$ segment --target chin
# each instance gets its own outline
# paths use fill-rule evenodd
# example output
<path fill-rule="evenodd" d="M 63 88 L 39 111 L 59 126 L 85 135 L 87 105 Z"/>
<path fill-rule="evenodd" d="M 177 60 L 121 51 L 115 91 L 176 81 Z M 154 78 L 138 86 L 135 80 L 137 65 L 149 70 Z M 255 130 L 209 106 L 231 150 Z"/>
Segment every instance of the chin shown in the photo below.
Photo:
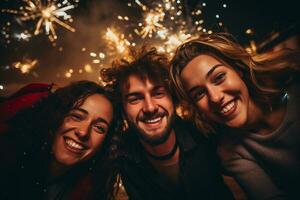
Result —
<path fill-rule="evenodd" d="M 60 157 L 56 158 L 56 161 L 62 165 L 67 166 L 72 166 L 76 165 L 79 161 L 73 158 L 69 158 L 67 157 L 59 158 Z"/>
<path fill-rule="evenodd" d="M 233 128 L 240 128 L 244 127 L 246 123 L 246 119 L 243 119 L 239 117 L 240 118 L 236 118 L 226 123 L 225 124 L 230 127 Z"/>

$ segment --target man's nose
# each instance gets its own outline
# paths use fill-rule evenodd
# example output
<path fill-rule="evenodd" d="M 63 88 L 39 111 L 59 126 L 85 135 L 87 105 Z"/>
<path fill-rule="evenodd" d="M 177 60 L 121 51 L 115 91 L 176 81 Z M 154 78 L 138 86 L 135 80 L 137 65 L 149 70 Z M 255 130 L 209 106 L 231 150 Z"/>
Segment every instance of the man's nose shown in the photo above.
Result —
<path fill-rule="evenodd" d="M 153 113 L 157 111 L 158 107 L 155 101 L 156 100 L 154 100 L 149 96 L 150 97 L 145 97 L 145 99 L 143 107 L 143 111 L 146 113 Z"/>

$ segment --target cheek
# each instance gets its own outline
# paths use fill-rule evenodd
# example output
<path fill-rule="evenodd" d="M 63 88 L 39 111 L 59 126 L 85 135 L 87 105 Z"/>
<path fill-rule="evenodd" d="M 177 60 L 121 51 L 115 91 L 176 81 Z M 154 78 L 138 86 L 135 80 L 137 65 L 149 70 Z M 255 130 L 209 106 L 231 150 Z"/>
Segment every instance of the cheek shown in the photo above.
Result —
<path fill-rule="evenodd" d="M 204 97 L 203 99 L 202 99 L 196 103 L 196 106 L 199 111 L 202 112 L 206 114 L 210 110 L 208 102 Z"/>
<path fill-rule="evenodd" d="M 229 87 L 236 90 L 244 91 L 246 87 L 245 83 L 244 82 L 240 77 L 238 74 L 231 74 L 231 76 L 227 78 L 226 83 L 226 87 Z"/>
<path fill-rule="evenodd" d="M 52 151 L 54 154 L 52 155 L 56 158 L 58 158 L 60 154 L 60 153 L 62 150 L 64 144 L 62 143 L 64 142 L 63 139 L 63 135 L 61 131 L 59 129 L 56 133 L 55 137 L 54 135 L 53 143 L 51 149 L 52 147 Z"/>
<path fill-rule="evenodd" d="M 125 110 L 126 116 L 130 119 L 135 119 L 139 111 L 139 110 L 138 106 L 135 106 L 130 105 L 126 106 Z"/>
<path fill-rule="evenodd" d="M 172 114 L 174 111 L 174 106 L 172 102 L 171 98 L 166 98 L 168 99 L 165 99 L 164 107 L 167 109 L 170 114 Z"/>
<path fill-rule="evenodd" d="M 85 159 L 89 159 L 94 156 L 97 152 L 99 152 L 101 148 L 103 143 L 106 136 L 107 135 L 100 135 L 97 133 L 95 133 L 99 135 L 94 135 L 91 139 L 93 144 L 93 148 L 92 149 L 86 157 Z"/>
<path fill-rule="evenodd" d="M 61 134 L 67 130 L 75 126 L 75 122 L 73 121 L 68 117 L 66 117 L 63 122 L 58 129 L 57 133 L 60 133 Z"/>
<path fill-rule="evenodd" d="M 95 135 L 90 139 L 92 139 L 93 147 L 93 152 L 95 153 L 99 150 L 100 150 L 103 143 L 106 137 L 106 134 L 104 135 L 96 133 L 97 134 L 99 135 Z"/>

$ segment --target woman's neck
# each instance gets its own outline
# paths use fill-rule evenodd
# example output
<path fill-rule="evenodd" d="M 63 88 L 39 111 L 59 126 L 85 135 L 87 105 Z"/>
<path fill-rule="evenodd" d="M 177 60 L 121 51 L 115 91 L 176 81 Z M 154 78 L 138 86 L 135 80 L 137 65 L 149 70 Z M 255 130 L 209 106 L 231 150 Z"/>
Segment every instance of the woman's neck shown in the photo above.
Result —
<path fill-rule="evenodd" d="M 49 167 L 49 175 L 48 177 L 49 181 L 52 181 L 63 175 L 67 170 L 66 166 L 63 165 L 59 163 L 55 160 L 52 160 Z"/>
<path fill-rule="evenodd" d="M 249 119 L 246 125 L 243 129 L 245 129 L 248 131 L 254 132 L 261 135 L 267 135 L 271 133 L 277 129 L 281 124 L 284 118 L 286 111 L 286 104 L 282 104 L 276 108 L 272 108 L 271 111 L 264 111 L 260 108 L 257 106 L 252 106 L 252 108 L 248 109 L 252 112 L 248 114 L 252 116 L 247 117 Z"/>

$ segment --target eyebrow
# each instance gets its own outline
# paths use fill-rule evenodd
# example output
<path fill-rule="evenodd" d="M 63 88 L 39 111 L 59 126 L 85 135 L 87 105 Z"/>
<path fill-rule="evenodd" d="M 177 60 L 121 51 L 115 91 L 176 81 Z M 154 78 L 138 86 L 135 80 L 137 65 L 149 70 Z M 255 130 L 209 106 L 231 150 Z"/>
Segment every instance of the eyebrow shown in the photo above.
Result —
<path fill-rule="evenodd" d="M 95 120 L 93 121 L 96 122 L 100 122 L 104 123 L 109 127 L 110 126 L 108 122 L 104 119 L 100 117 Z M 81 108 L 74 108 L 71 110 L 74 110 L 82 112 L 87 115 L 89 114 L 87 111 Z"/>
<path fill-rule="evenodd" d="M 206 79 L 213 73 L 215 69 L 219 67 L 223 66 L 225 65 L 220 63 L 215 65 L 207 72 L 207 73 L 205 77 Z"/>
<path fill-rule="evenodd" d="M 125 99 L 127 99 L 132 96 L 138 96 L 141 94 L 138 92 L 131 92 L 133 93 L 129 93 L 125 95 Z"/>
<path fill-rule="evenodd" d="M 127 98 L 133 96 L 138 96 L 142 94 L 139 92 L 131 92 L 133 93 L 129 93 L 125 95 L 125 99 L 129 99 Z M 166 90 L 166 87 L 163 85 L 156 85 L 158 86 L 154 86 L 151 90 L 152 91 L 156 91 L 162 89 Z"/>
<path fill-rule="evenodd" d="M 213 73 L 215 69 L 219 67 L 224 66 L 224 65 L 220 63 L 215 65 L 207 72 L 207 74 L 205 76 L 206 79 Z M 198 86 L 196 86 L 192 87 L 191 89 L 189 89 L 188 93 L 190 94 L 196 90 L 197 88 L 198 90 Z"/>
<path fill-rule="evenodd" d="M 109 124 L 105 119 L 101 118 L 97 118 L 94 122 L 100 122 L 106 124 L 109 128 L 110 125 Z"/>

